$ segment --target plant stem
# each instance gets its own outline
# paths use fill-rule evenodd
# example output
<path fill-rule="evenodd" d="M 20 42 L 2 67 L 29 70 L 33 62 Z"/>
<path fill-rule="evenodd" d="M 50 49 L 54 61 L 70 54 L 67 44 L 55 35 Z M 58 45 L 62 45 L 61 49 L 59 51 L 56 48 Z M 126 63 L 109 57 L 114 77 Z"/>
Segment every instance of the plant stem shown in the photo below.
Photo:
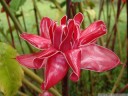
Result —
<path fill-rule="evenodd" d="M 33 53 L 34 52 L 32 48 L 28 43 L 28 42 L 25 41 L 25 42 L 27 45 L 30 52 Z M 18 15 L 16 18 L 20 25 L 21 26 L 20 20 L 18 19 Z M 17 32 L 19 32 L 19 31 L 16 27 Z M 18 36 L 19 36 L 19 35 L 18 34 Z"/>
<path fill-rule="evenodd" d="M 110 39 L 111 41 L 112 31 L 109 36 L 107 34 L 107 40 L 106 38 L 107 44 L 106 42 L 106 47 L 110 46 L 109 45 Z M 115 17 L 116 19 L 116 15 L 115 8 L 113 2 L 111 2 L 111 5 L 113 13 L 113 17 Z M 108 32 L 110 31 L 109 29 Z"/>
<path fill-rule="evenodd" d="M 104 14 L 103 10 L 104 4 L 104 0 L 101 0 L 99 7 L 99 8 L 98 21 L 101 17 L 101 16 L 102 11 L 104 16 Z M 104 45 L 104 41 L 103 38 L 99 38 L 100 44 L 103 45 Z M 105 15 L 104 18 L 105 20 Z"/>
<path fill-rule="evenodd" d="M 111 49 L 114 51 L 116 39 L 117 31 L 118 31 L 117 28 L 118 21 L 120 14 L 122 10 L 121 9 L 123 8 L 120 8 L 121 4 L 121 0 L 118 0 L 118 6 L 117 4 L 118 8 L 117 9 L 117 13 L 115 17 L 115 22 L 113 26 L 110 36 L 108 38 L 106 45 L 106 47 L 108 47 L 111 40 L 112 34 L 113 32 L 112 31 L 114 31 L 114 35 L 112 43 L 112 45 Z"/>
<path fill-rule="evenodd" d="M 32 1 L 35 2 L 35 4 L 34 5 L 36 10 L 38 14 L 40 19 L 42 19 L 42 17 L 38 8 L 36 3 L 35 0 Z"/>
<path fill-rule="evenodd" d="M 67 75 L 63 78 L 62 83 L 62 96 L 68 96 L 68 72 Z"/>
<path fill-rule="evenodd" d="M 33 72 L 27 68 L 26 67 L 22 67 L 25 73 L 33 79 L 40 84 L 44 81 L 37 75 Z M 61 96 L 59 92 L 53 88 L 50 88 L 49 91 L 50 92 L 54 94 L 56 96 Z"/>
<path fill-rule="evenodd" d="M 26 85 L 34 90 L 39 93 L 42 93 L 42 91 L 37 87 L 30 82 L 26 79 L 24 77 L 23 81 L 24 85 L 25 83 Z"/>
<path fill-rule="evenodd" d="M 4 32 L 3 28 L 0 30 L 2 35 L 11 46 L 11 43 L 8 38 Z"/>
<path fill-rule="evenodd" d="M 18 94 L 21 96 L 29 96 L 24 93 L 20 91 L 18 91 Z"/>
<path fill-rule="evenodd" d="M 105 0 L 101 0 L 99 7 L 99 10 L 98 19 L 102 18 L 101 17 L 101 12 L 103 11 L 104 1 Z"/>
<path fill-rule="evenodd" d="M 120 81 L 125 69 L 125 63 L 124 65 L 123 63 L 122 68 L 120 72 L 114 85 L 112 89 L 111 93 L 114 93 L 119 84 Z"/>
<path fill-rule="evenodd" d="M 68 96 L 68 71 L 66 75 L 63 79 L 62 82 L 62 96 Z M 70 15 L 71 11 L 70 8 L 71 0 L 66 0 L 66 10 L 67 20 L 71 18 L 71 13 Z"/>
<path fill-rule="evenodd" d="M 76 14 L 76 7 L 77 3 L 72 3 L 71 7 L 72 15 L 75 16 Z"/>
<path fill-rule="evenodd" d="M 93 82 L 92 73 L 93 72 L 89 71 L 89 75 L 90 87 L 90 95 L 93 96 L 93 91 L 94 93 L 93 88 Z"/>
<path fill-rule="evenodd" d="M 119 16 L 121 12 L 120 8 L 121 4 L 121 0 L 118 0 L 118 3 L 117 7 L 118 5 L 117 11 L 117 15 L 116 15 L 114 27 L 113 26 L 114 35 L 112 43 L 112 51 L 114 51 L 116 39 L 117 31 L 117 27 Z"/>
<path fill-rule="evenodd" d="M 24 13 L 22 7 L 21 9 L 22 19 L 23 21 L 25 32 L 27 32 L 27 29 L 25 21 Z"/>
<path fill-rule="evenodd" d="M 87 16 L 90 23 L 91 25 L 92 22 L 91 17 L 88 11 L 86 11 Z"/>
<path fill-rule="evenodd" d="M 126 84 L 125 87 L 124 87 L 117 93 L 124 93 L 128 88 L 128 84 Z"/>
<path fill-rule="evenodd" d="M 119 47 L 119 55 L 121 59 L 122 56 L 122 47 L 121 42 L 120 33 L 117 29 L 118 42 L 120 43 L 118 43 Z"/>
<path fill-rule="evenodd" d="M 70 8 L 71 0 L 66 0 L 66 10 L 67 20 L 71 18 L 71 13 L 70 15 L 71 11 Z"/>
<path fill-rule="evenodd" d="M 42 79 L 33 72 L 27 68 L 23 66 L 24 67 L 22 67 L 25 73 L 29 76 L 36 81 L 41 84 L 43 81 Z"/>
<path fill-rule="evenodd" d="M 82 6 L 82 2 L 80 2 L 79 4 L 78 2 L 78 7 L 80 12 L 83 14 L 84 12 Z M 82 23 L 82 28 L 85 29 L 85 24 L 84 19 Z"/>
<path fill-rule="evenodd" d="M 112 10 L 113 8 L 113 14 L 115 18 L 116 16 L 115 8 L 113 2 L 111 2 Z"/>
<path fill-rule="evenodd" d="M 109 12 L 110 2 L 109 0 L 106 0 L 106 9 L 107 21 L 107 27 L 109 31 L 109 22 L 108 24 L 109 20 L 109 14 L 108 16 Z"/>
<path fill-rule="evenodd" d="M 82 69 L 81 73 L 81 77 L 79 82 L 77 82 L 78 84 L 77 85 L 78 89 L 78 93 L 76 94 L 78 94 L 80 90 L 82 96 L 88 96 L 89 94 L 90 93 L 92 92 L 89 92 L 88 88 L 87 87 L 87 82 L 90 82 L 90 80 L 88 81 L 86 77 L 88 77 L 84 75 L 90 71 L 83 71 Z"/>
<path fill-rule="evenodd" d="M 36 4 L 35 0 L 32 0 L 34 8 L 34 13 L 36 22 L 37 30 L 37 34 L 39 35 L 40 34 L 39 31 L 39 27 L 38 20 L 37 11 Z"/>
<path fill-rule="evenodd" d="M 22 45 L 21 38 L 19 37 L 19 33 L 17 29 L 16 30 L 16 31 L 19 42 L 22 52 L 23 53 L 25 53 Z"/>
<path fill-rule="evenodd" d="M 55 0 L 50 0 L 57 8 L 60 12 L 64 12 L 63 11 L 61 7 L 57 1 Z"/>
<path fill-rule="evenodd" d="M 10 34 L 12 42 L 12 47 L 15 48 L 14 39 L 12 32 L 11 24 L 9 18 L 8 14 L 6 13 L 7 20 L 10 32 Z"/>
<path fill-rule="evenodd" d="M 128 80 L 128 0 L 126 2 L 126 7 L 127 19 L 127 33 L 126 31 L 127 35 L 127 48 L 126 49 L 127 55 L 126 59 L 127 58 L 126 64 L 127 66 L 127 82 Z"/>

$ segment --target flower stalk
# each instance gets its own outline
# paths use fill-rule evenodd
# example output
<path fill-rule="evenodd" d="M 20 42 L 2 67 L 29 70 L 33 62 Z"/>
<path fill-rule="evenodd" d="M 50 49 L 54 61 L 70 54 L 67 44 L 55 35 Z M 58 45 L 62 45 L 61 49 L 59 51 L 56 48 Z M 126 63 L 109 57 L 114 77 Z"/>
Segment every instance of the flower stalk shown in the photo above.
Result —
<path fill-rule="evenodd" d="M 26 79 L 24 77 L 23 82 L 23 83 L 35 91 L 39 93 L 42 93 L 42 91 L 37 87 L 30 82 Z"/>
<path fill-rule="evenodd" d="M 20 91 L 18 91 L 18 94 L 21 96 L 28 96 L 28 95 Z"/>
<path fill-rule="evenodd" d="M 128 80 L 128 0 L 126 1 L 127 3 L 126 2 L 126 7 L 127 19 L 127 26 L 126 24 L 127 28 L 127 33 L 126 31 L 127 37 L 127 46 L 126 44 L 127 48 L 126 49 L 127 55 L 126 59 L 127 58 L 126 64 L 127 66 L 127 82 Z"/>
<path fill-rule="evenodd" d="M 14 39 L 12 31 L 11 24 L 8 14 L 6 12 L 6 16 L 9 28 L 10 32 L 10 34 L 12 42 L 12 47 L 15 48 Z"/>
<path fill-rule="evenodd" d="M 35 0 L 32 0 L 34 8 L 33 10 L 34 10 L 35 19 L 36 23 L 37 33 L 39 36 L 39 26 L 37 13 L 37 6 Z"/>
<path fill-rule="evenodd" d="M 78 3 L 79 13 L 80 11 L 83 15 L 84 12 L 82 6 L 82 2 Z M 82 23 L 82 28 L 85 29 L 85 24 L 84 19 Z"/>
<path fill-rule="evenodd" d="M 60 12 L 64 12 L 63 11 L 61 7 L 57 1 L 55 0 L 50 0 L 57 8 Z"/>
<path fill-rule="evenodd" d="M 62 82 L 62 96 L 68 96 L 68 71 L 66 75 L 63 79 Z M 69 13 L 71 13 L 70 4 L 71 4 L 71 0 L 67 0 L 66 3 L 66 8 L 67 20 L 71 18 L 71 14 Z"/>
<path fill-rule="evenodd" d="M 25 53 L 22 45 L 21 39 L 20 39 L 18 30 L 16 28 L 16 32 L 19 42 L 22 52 L 23 53 Z"/>
<path fill-rule="evenodd" d="M 23 66 L 22 67 L 25 73 L 26 74 L 34 80 L 40 84 L 44 81 L 37 75 L 29 69 Z M 59 92 L 53 88 L 50 88 L 49 91 L 50 92 L 56 96 L 61 96 Z"/>
<path fill-rule="evenodd" d="M 126 64 L 124 64 L 123 63 L 122 68 L 120 72 L 114 85 L 112 89 L 111 93 L 113 93 L 117 90 L 116 89 L 120 83 L 119 83 L 122 77 L 125 70 Z"/>
<path fill-rule="evenodd" d="M 118 6 L 117 10 L 117 14 L 115 19 L 115 23 L 113 27 L 114 35 L 112 43 L 112 48 L 111 46 L 112 51 L 114 51 L 115 45 L 114 45 L 116 41 L 116 36 L 117 38 L 116 34 L 117 36 L 117 31 L 118 29 L 117 28 L 119 16 L 121 12 L 120 8 L 121 6 L 121 0 L 118 0 L 118 5 L 116 6 Z"/>
<path fill-rule="evenodd" d="M 24 26 L 25 33 L 26 31 L 27 33 L 27 29 L 25 19 L 24 13 L 22 7 L 21 9 L 21 13 Z"/>
<path fill-rule="evenodd" d="M 117 93 L 124 93 L 128 88 L 128 84 L 127 84 Z"/>

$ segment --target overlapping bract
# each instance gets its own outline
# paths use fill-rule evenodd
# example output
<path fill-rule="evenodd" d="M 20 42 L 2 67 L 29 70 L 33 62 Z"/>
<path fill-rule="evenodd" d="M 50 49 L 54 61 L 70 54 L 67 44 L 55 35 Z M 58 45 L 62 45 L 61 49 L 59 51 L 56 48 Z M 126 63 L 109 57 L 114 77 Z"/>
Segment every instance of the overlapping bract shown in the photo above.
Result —
<path fill-rule="evenodd" d="M 35 35 L 33 34 L 29 34 L 25 33 L 21 34 L 21 37 L 28 42 L 39 49 L 40 49 L 40 52 L 36 53 L 18 56 L 16 58 L 21 64 L 27 67 L 37 69 L 42 68 L 46 69 L 44 71 L 45 79 L 41 86 L 43 90 L 47 90 L 51 87 L 58 83 L 59 81 L 63 79 L 69 69 L 73 70 L 69 78 L 73 81 L 78 81 L 80 76 L 80 69 L 91 70 L 98 72 L 101 72 L 109 70 L 117 66 L 120 62 L 119 58 L 110 50 L 100 46 L 96 44 L 95 43 L 98 37 L 102 36 L 102 35 L 106 34 L 106 26 L 103 21 L 97 21 L 92 24 L 84 30 L 80 30 L 80 25 L 83 20 L 83 15 L 79 12 L 73 19 L 69 19 L 66 24 L 66 18 L 68 17 L 64 16 L 61 20 L 60 25 L 57 25 L 56 22 L 47 17 L 43 18 L 40 24 L 40 36 Z"/>

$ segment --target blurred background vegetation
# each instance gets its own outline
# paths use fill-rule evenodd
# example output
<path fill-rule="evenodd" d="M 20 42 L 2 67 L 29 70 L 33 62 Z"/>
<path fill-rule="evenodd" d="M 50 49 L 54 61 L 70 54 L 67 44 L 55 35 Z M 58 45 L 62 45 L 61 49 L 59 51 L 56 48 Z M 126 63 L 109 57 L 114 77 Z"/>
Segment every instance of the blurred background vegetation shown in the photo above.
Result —
<path fill-rule="evenodd" d="M 128 93 L 128 83 L 126 62 L 128 58 L 127 56 L 128 52 L 126 48 L 127 38 L 127 25 L 126 27 L 127 21 L 126 2 L 125 0 L 72 0 L 72 4 L 70 6 L 71 17 L 73 17 L 75 13 L 80 12 L 84 13 L 84 22 L 81 27 L 82 28 L 86 28 L 88 25 L 97 20 L 102 20 L 106 23 L 108 31 L 108 33 L 104 36 L 99 39 L 97 43 L 112 50 L 113 51 L 120 57 L 121 61 L 122 64 L 114 69 L 110 71 L 102 73 L 99 73 L 87 71 L 83 71 L 80 78 L 79 82 L 75 83 L 69 80 L 69 92 L 70 96 L 97 96 L 98 93 Z M 10 6 L 9 9 L 10 11 L 14 16 L 22 28 L 24 32 L 32 33 L 34 34 L 38 34 L 39 30 L 39 25 L 41 18 L 45 17 L 49 17 L 54 20 L 59 22 L 63 15 L 66 15 L 66 0 L 15 0 L 11 0 Z M 24 54 L 38 51 L 40 51 L 36 49 L 27 45 L 27 43 L 19 38 L 20 31 L 19 30 L 14 24 L 14 22 L 8 13 L 5 8 L 5 12 L 0 12 L 0 41 L 10 45 L 11 46 L 19 53 L 16 54 Z M 39 82 L 35 82 L 35 80 L 23 69 L 25 74 L 23 82 L 21 88 L 19 85 L 19 91 L 16 91 L 16 96 L 36 96 L 41 92 L 39 91 L 34 91 L 36 90 L 32 88 L 24 81 L 26 80 L 31 83 L 35 85 L 40 89 L 40 87 Z M 42 78 L 43 78 L 42 71 L 43 73 L 43 69 L 39 70 L 30 70 L 35 74 L 36 74 Z M 61 93 L 61 82 L 56 86 L 55 85 L 54 89 L 58 90 L 59 93 Z M 4 49 L 0 48 L 0 55 Z M 3 5 L 0 5 L 0 9 L 2 9 Z M 0 90 L 0 91 L 4 93 L 2 90 L 3 86 Z M 4 47 L 3 43 L 0 45 Z M 12 95 L 6 95 L 9 96 L 14 96 Z M 0 74 L 0 78 L 2 78 L 1 76 Z"/>

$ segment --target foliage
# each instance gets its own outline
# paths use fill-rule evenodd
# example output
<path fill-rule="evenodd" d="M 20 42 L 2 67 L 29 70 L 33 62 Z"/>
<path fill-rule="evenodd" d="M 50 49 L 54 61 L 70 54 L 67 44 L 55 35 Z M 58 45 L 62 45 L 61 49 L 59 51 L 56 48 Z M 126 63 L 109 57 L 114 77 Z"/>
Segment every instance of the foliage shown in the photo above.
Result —
<path fill-rule="evenodd" d="M 10 46 L 4 43 L 1 43 L 0 41 L 0 91 L 2 91 L 3 92 L 5 96 L 14 96 L 17 92 L 20 86 L 22 85 L 23 71 L 21 67 L 17 61 L 16 62 L 15 57 L 17 54 L 16 50 L 14 49 Z"/>
<path fill-rule="evenodd" d="M 72 2 L 81 2 L 85 0 L 83 0 L 72 0 Z"/>
<path fill-rule="evenodd" d="M 20 6 L 22 6 L 25 2 L 27 0 L 11 0 L 10 5 L 10 7 L 14 13 L 15 12 L 18 11 Z"/>

